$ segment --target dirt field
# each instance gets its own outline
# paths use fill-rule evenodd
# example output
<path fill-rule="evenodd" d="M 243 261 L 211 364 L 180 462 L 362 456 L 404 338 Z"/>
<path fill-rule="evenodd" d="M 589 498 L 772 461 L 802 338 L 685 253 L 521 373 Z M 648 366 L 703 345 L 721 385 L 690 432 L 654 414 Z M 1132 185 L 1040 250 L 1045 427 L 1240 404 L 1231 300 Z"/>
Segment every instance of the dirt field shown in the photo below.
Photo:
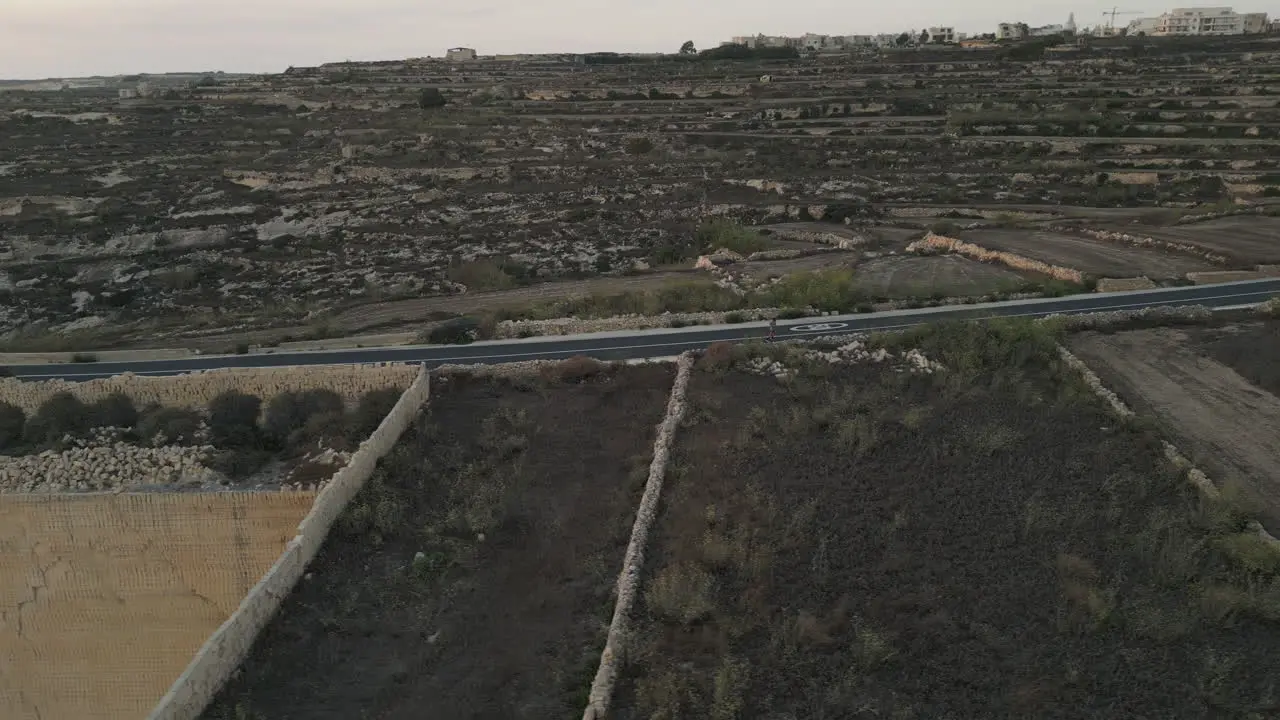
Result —
<path fill-rule="evenodd" d="M 340 520 L 309 573 L 256 644 L 240 676 L 227 687 L 203 717 L 220 720 L 314 718 L 565 718 L 582 713 L 612 612 L 612 592 L 647 472 L 655 425 L 660 422 L 675 371 L 667 366 L 637 366 L 578 385 L 534 382 L 518 386 L 465 378 L 436 385 L 427 411 Z"/>
<path fill-rule="evenodd" d="M 959 238 L 991 249 L 1011 252 L 1051 264 L 1080 270 L 1085 273 L 1105 277 L 1132 277 L 1142 275 L 1158 280 L 1182 277 L 1186 272 L 1216 269 L 1206 262 L 1190 257 L 1176 255 L 1153 249 L 1144 249 L 1064 234 L 1034 230 L 983 230 L 960 232 Z"/>
<path fill-rule="evenodd" d="M 1217 361 L 1227 365 L 1252 383 L 1280 398 L 1280 321 L 1264 321 L 1199 332 L 1197 336 L 1206 352 Z"/>
<path fill-rule="evenodd" d="M 951 367 L 976 367 L 976 372 L 922 377 L 870 369 L 810 370 L 789 384 L 730 370 L 696 374 L 646 572 L 636 645 L 610 718 L 898 718 L 1263 717 L 1278 710 L 1273 689 L 1280 665 L 1273 646 L 1280 638 L 1280 596 L 1255 605 L 1232 605 L 1254 582 L 1217 548 L 1218 537 L 1197 519 L 1209 511 L 1161 459 L 1157 438 L 1136 426 L 1118 424 L 1077 381 L 1057 382 L 1042 370 L 1043 346 L 999 341 L 964 328 L 927 353 Z"/>
<path fill-rule="evenodd" d="M 1172 329 L 1153 329 L 1107 335 L 1084 334 L 1074 340 L 1073 349 L 1118 393 L 1138 411 L 1152 414 L 1177 437 L 1177 444 L 1219 482 L 1245 493 L 1266 517 L 1264 523 L 1272 533 L 1280 533 L 1280 480 L 1274 470 L 1280 462 L 1280 398 L 1252 383 L 1238 371 L 1202 352 L 1194 334 Z M 1247 336 L 1228 337 L 1208 345 L 1208 351 L 1222 357 L 1265 386 L 1276 387 L 1275 344 L 1252 342 Z M 1274 325 L 1268 333 L 1274 338 Z"/>
<path fill-rule="evenodd" d="M 1020 285 L 1028 280 L 1027 276 L 995 264 L 983 263 L 955 255 L 925 257 L 909 256 L 886 256 L 862 263 L 857 267 L 856 275 L 860 288 L 872 296 L 893 298 L 943 296 L 975 296 Z"/>
<path fill-rule="evenodd" d="M 1280 262 L 1280 218 L 1267 216 L 1232 216 L 1172 227 L 1113 228 L 1131 234 L 1147 236 L 1162 240 L 1188 243 L 1221 253 L 1244 265 Z"/>

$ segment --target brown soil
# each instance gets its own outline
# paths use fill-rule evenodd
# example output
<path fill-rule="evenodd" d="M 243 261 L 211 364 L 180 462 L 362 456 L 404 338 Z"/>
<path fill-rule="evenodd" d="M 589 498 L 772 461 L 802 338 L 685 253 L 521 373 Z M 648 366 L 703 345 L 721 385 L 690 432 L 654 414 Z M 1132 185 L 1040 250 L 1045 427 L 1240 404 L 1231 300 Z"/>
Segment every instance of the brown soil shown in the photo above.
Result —
<path fill-rule="evenodd" d="M 1249 581 L 1230 569 L 1195 520 L 1195 493 L 1163 463 L 1157 438 L 1135 426 L 1118 425 L 1076 381 L 1062 383 L 1008 366 L 995 372 L 922 378 L 871 369 L 813 372 L 790 385 L 734 372 L 696 375 L 648 565 L 636 643 L 611 717 L 623 720 L 657 717 L 814 718 L 1185 718 L 1267 716 L 1280 710 L 1269 689 L 1280 671 L 1280 625 L 1231 611 L 1226 624 L 1196 603 L 1201 588 Z"/>
<path fill-rule="evenodd" d="M 1029 277 L 998 265 L 978 262 L 954 254 L 928 257 L 904 256 L 891 256 L 874 259 L 860 264 L 856 273 L 859 287 L 872 296 L 894 298 L 944 296 L 974 296 L 1018 286 L 1028 281 Z"/>
<path fill-rule="evenodd" d="M 1280 461 L 1280 398 L 1250 382 L 1249 375 L 1264 386 L 1276 387 L 1277 378 L 1274 364 L 1278 351 L 1261 342 L 1254 342 L 1250 335 L 1224 334 L 1222 339 L 1209 345 L 1211 353 L 1231 363 L 1231 367 L 1199 351 L 1195 335 L 1175 329 L 1151 329 L 1105 335 L 1084 333 L 1072 342 L 1073 349 L 1099 374 L 1103 381 L 1139 412 L 1154 416 L 1176 437 L 1176 444 L 1196 461 L 1218 483 L 1243 492 L 1266 517 L 1266 524 L 1271 531 L 1280 533 L 1280 480 L 1274 472 Z M 1245 356 L 1251 344 L 1255 357 Z"/>
<path fill-rule="evenodd" d="M 1149 236 L 1158 239 L 1191 244 L 1223 254 L 1242 264 L 1275 263 L 1280 261 L 1280 242 L 1276 239 L 1280 230 L 1280 218 L 1264 216 L 1231 216 L 1172 227 L 1144 228 L 1116 228 L 1131 234 Z"/>
<path fill-rule="evenodd" d="M 1155 249 L 1143 249 L 1110 242 L 1064 234 L 1035 230 L 984 230 L 961 232 L 959 238 L 995 250 L 1013 252 L 1026 257 L 1100 276 L 1117 277 L 1130 277 L 1142 275 L 1155 279 L 1179 278 L 1187 272 L 1213 270 L 1213 266 L 1205 261 L 1188 256 L 1181 256 Z"/>
<path fill-rule="evenodd" d="M 639 366 L 574 384 L 453 379 L 434 388 L 429 406 L 339 521 L 310 571 L 257 642 L 239 674 L 203 716 L 212 720 L 251 718 L 452 718 L 565 718 L 580 714 L 602 649 L 612 608 L 612 593 L 646 474 L 656 424 L 660 422 L 674 373 L 668 366 Z"/>
<path fill-rule="evenodd" d="M 1202 332 L 1197 335 L 1209 355 L 1218 361 L 1229 366 L 1246 379 L 1280 398 L 1280 319 L 1227 327 L 1222 329 Z"/>

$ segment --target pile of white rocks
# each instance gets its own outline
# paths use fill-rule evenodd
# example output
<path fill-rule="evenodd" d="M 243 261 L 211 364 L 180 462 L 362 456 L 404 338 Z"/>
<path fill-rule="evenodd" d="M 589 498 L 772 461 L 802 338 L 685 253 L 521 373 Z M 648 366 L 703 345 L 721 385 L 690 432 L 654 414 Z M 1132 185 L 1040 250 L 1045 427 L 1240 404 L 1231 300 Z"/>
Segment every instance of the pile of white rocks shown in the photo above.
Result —
<path fill-rule="evenodd" d="M 18 456 L 0 456 L 0 492 L 29 493 L 122 490 L 130 487 L 154 485 L 202 486 L 217 483 L 221 475 L 203 465 L 215 449 L 211 446 L 173 446 L 145 447 L 117 440 L 108 444 L 92 444 L 81 442 L 63 451 L 47 450 L 36 455 Z"/>
<path fill-rule="evenodd" d="M 893 372 L 906 372 L 920 374 L 931 374 L 945 369 L 941 363 L 931 360 L 920 350 L 913 348 L 897 354 L 884 348 L 869 348 L 864 338 L 841 338 L 842 344 L 831 350 L 804 349 L 800 351 L 802 357 L 809 360 L 823 361 L 835 365 L 875 364 L 888 366 Z M 745 371 L 761 375 L 770 375 L 780 379 L 792 377 L 796 370 L 783 362 L 762 356 L 747 360 L 742 367 Z"/>

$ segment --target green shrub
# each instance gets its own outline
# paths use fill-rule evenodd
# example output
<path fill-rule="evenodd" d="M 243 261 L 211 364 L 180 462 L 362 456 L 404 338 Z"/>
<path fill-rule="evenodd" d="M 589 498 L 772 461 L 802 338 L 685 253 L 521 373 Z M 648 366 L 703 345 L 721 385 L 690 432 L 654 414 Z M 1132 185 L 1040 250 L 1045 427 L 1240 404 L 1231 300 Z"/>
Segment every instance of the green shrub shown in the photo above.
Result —
<path fill-rule="evenodd" d="M 747 317 L 744 313 L 738 312 L 730 312 L 724 316 L 724 322 L 730 324 L 739 324 L 747 321 Z"/>
<path fill-rule="evenodd" d="M 430 87 L 421 89 L 418 98 L 418 104 L 421 109 L 432 109 L 447 106 L 447 100 L 438 88 Z"/>
<path fill-rule="evenodd" d="M 516 285 L 514 277 L 508 273 L 504 263 L 498 260 L 490 259 L 479 259 L 473 261 L 465 262 L 450 266 L 446 274 L 450 280 L 466 286 L 469 291 L 484 291 L 508 289 Z"/>
<path fill-rule="evenodd" d="M 466 344 L 476 340 L 480 330 L 480 322 L 474 318 L 457 318 L 443 322 L 430 330 L 426 336 L 426 341 L 430 344 Z"/>
<path fill-rule="evenodd" d="M 845 269 L 833 269 L 804 273 L 798 273 L 786 276 L 763 292 L 763 302 L 774 307 L 797 308 L 813 307 L 825 311 L 847 311 L 868 300 L 866 296 L 855 284 L 853 272 Z"/>
<path fill-rule="evenodd" d="M 208 424 L 213 441 L 218 445 L 227 447 L 246 446 L 256 443 L 259 438 L 258 420 L 262 405 L 261 399 L 256 396 L 234 391 L 226 391 L 213 398 L 208 405 Z"/>
<path fill-rule="evenodd" d="M 739 254 L 746 255 L 771 248 L 769 241 L 756 230 L 722 219 L 714 219 L 700 224 L 695 233 L 695 238 L 699 247 L 708 252 L 721 248 L 725 248 Z"/>
<path fill-rule="evenodd" d="M 90 421 L 91 425 L 98 427 L 133 428 L 138 422 L 139 414 L 132 399 L 123 393 L 117 392 L 92 404 L 89 409 Z"/>
<path fill-rule="evenodd" d="M 72 355 L 71 362 L 76 363 L 93 363 L 98 361 L 98 357 L 94 354 L 90 353 L 76 353 Z"/>
<path fill-rule="evenodd" d="M 28 421 L 24 430 L 27 441 L 34 444 L 44 444 L 58 441 L 66 434 L 76 435 L 84 432 L 89 426 L 89 413 L 83 403 L 69 392 L 62 392 L 54 395 L 45 402 Z"/>
<path fill-rule="evenodd" d="M 145 442 L 154 442 L 158 437 L 162 440 L 161 444 L 169 444 L 190 445 L 196 442 L 202 419 L 199 413 L 186 408 L 168 407 L 154 407 L 143 413 L 137 424 L 137 433 Z"/>
<path fill-rule="evenodd" d="M 0 402 L 0 450 L 16 447 L 21 444 L 26 423 L 26 414 L 20 407 L 4 402 Z"/>
<path fill-rule="evenodd" d="M 394 388 L 384 388 L 366 393 L 361 397 L 355 410 L 352 422 L 353 429 L 362 437 L 368 437 L 381 423 L 398 401 L 402 394 L 401 390 Z"/>
<path fill-rule="evenodd" d="M 624 144 L 624 149 L 627 154 L 635 156 L 644 155 L 650 153 L 654 148 L 653 142 L 647 137 L 640 136 L 628 138 Z"/>
<path fill-rule="evenodd" d="M 313 416 L 329 414 L 342 415 L 344 407 L 342 397 L 332 390 L 322 389 L 313 389 L 300 392 L 286 392 L 273 397 L 267 405 L 263 420 L 263 429 L 272 439 L 282 443 L 294 444 L 301 439 L 293 434 L 305 428 Z"/>

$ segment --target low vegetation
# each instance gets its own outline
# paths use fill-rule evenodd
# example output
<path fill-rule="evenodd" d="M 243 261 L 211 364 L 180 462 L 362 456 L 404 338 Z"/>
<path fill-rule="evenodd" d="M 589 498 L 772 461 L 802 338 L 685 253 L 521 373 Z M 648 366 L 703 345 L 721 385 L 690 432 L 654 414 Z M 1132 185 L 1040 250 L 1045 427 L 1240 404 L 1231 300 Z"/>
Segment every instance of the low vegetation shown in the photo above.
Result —
<path fill-rule="evenodd" d="M 580 358 L 550 366 L 543 373 L 503 380 L 451 374 L 434 380 L 430 403 L 344 513 L 308 573 L 257 642 L 241 671 L 203 716 L 208 720 L 323 716 L 562 718 L 580 716 L 605 640 L 615 582 L 649 464 L 654 428 L 660 421 L 674 374 L 668 366 L 617 367 Z"/>
<path fill-rule="evenodd" d="M 105 430 L 111 429 L 110 440 L 151 446 L 212 444 L 216 449 L 210 465 L 233 479 L 243 479 L 276 458 L 294 458 L 320 448 L 350 452 L 373 431 L 399 399 L 400 389 L 388 388 L 365 393 L 349 411 L 339 393 L 323 389 L 280 393 L 264 404 L 257 396 L 231 391 L 215 396 L 204 411 L 154 405 L 137 408 L 130 396 L 117 392 L 88 405 L 67 391 L 53 395 L 29 416 L 17 406 L 0 401 L 0 452 L 9 455 L 31 455 L 47 450 L 61 450 L 78 444 L 91 443 Z"/>
<path fill-rule="evenodd" d="M 1160 439 L 1147 425 L 1110 417 L 1072 370 L 1060 364 L 1051 325 L 996 323 L 980 326 L 946 326 L 873 339 L 872 346 L 919 349 L 948 369 L 935 375 L 795 361 L 800 373 L 789 382 L 743 372 L 744 352 L 722 353 L 691 380 L 689 412 L 673 457 L 663 513 L 657 525 L 634 645 L 616 712 L 635 717 L 914 717 L 1066 717 L 1153 714 L 1163 717 L 1262 717 L 1276 712 L 1275 682 L 1280 666 L 1269 646 L 1280 640 L 1280 555 L 1249 530 L 1248 516 L 1230 500 L 1207 501 L 1164 458 Z"/>

